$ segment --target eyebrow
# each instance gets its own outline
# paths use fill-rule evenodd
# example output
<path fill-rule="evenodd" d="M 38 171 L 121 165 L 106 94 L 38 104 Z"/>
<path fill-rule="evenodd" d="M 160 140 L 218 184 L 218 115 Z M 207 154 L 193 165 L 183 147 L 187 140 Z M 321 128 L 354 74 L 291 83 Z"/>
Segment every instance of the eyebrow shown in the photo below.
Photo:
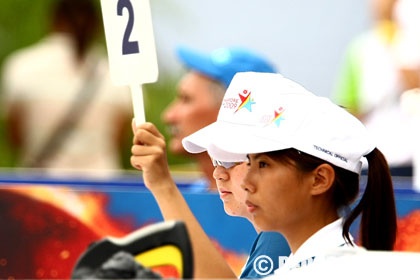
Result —
<path fill-rule="evenodd" d="M 249 161 L 251 159 L 251 155 L 252 155 L 254 161 L 255 160 L 256 160 L 261 157 L 265 155 L 264 153 L 256 153 L 258 154 L 253 154 L 249 155 L 251 154 L 248 154 L 247 157 Z"/>

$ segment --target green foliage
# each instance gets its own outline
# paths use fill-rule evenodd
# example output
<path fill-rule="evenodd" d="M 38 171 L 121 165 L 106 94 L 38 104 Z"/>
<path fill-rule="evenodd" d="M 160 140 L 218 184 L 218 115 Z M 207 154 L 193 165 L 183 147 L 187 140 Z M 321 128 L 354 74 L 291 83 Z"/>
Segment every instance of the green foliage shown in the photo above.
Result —
<path fill-rule="evenodd" d="M 39 0 L 35 1 L 27 0 L 2 0 L 0 4 L 0 63 L 2 63 L 6 55 L 15 50 L 31 44 L 39 39 L 47 32 L 49 16 L 49 7 L 54 0 Z"/>
<path fill-rule="evenodd" d="M 49 7 L 54 0 L 39 0 L 35 1 L 25 0 L 2 0 L 0 4 L 0 66 L 2 66 L 4 60 L 7 55 L 16 50 L 22 48 L 35 42 L 41 38 L 47 31 Z M 14 166 L 15 162 L 15 158 L 11 149 L 6 140 L 6 134 L 3 116 L 0 119 L 0 167 L 7 167 Z"/>

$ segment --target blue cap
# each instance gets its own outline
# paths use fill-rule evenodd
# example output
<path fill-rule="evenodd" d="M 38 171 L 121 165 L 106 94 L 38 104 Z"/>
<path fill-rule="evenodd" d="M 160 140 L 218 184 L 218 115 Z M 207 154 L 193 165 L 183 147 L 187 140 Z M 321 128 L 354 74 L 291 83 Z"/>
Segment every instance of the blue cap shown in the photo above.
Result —
<path fill-rule="evenodd" d="M 239 47 L 220 48 L 213 51 L 209 54 L 200 52 L 184 47 L 178 47 L 176 51 L 179 58 L 187 67 L 203 74 L 223 83 L 227 87 L 228 87 L 232 79 L 237 72 L 246 72 L 250 71 L 255 72 L 262 72 L 275 73 L 277 72 L 274 66 L 263 57 L 246 49 Z"/>

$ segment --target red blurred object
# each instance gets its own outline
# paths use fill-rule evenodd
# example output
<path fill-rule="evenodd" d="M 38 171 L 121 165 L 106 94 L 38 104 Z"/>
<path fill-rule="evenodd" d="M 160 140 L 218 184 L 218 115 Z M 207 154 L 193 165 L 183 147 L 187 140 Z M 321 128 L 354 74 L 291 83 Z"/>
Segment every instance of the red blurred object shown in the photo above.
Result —
<path fill-rule="evenodd" d="M 414 210 L 404 217 L 398 219 L 398 232 L 395 247 L 394 245 L 394 250 L 399 251 L 420 252 L 420 210 Z"/>
<path fill-rule="evenodd" d="M 4 189 L 0 189 L 0 279 L 17 279 L 21 278 L 32 279 L 69 279 L 73 268 L 80 255 L 93 241 L 97 240 L 100 236 L 83 223 L 63 210 L 25 195 Z"/>

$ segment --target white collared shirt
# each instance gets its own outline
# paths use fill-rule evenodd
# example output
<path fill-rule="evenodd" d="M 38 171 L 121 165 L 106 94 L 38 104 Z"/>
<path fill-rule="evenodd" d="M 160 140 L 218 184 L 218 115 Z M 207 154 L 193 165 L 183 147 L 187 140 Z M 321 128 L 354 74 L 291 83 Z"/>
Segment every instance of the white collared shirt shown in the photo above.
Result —
<path fill-rule="evenodd" d="M 294 269 L 298 268 L 305 267 L 317 261 L 323 260 L 325 255 L 332 250 L 341 247 L 353 247 L 342 237 L 342 229 L 343 219 L 341 218 L 327 225 L 318 231 L 305 241 L 294 254 L 292 253 L 284 264 L 278 269 L 274 273 L 273 277 L 277 277 Z M 351 234 L 349 238 L 353 241 Z M 356 246 L 353 248 L 360 248 Z"/>

